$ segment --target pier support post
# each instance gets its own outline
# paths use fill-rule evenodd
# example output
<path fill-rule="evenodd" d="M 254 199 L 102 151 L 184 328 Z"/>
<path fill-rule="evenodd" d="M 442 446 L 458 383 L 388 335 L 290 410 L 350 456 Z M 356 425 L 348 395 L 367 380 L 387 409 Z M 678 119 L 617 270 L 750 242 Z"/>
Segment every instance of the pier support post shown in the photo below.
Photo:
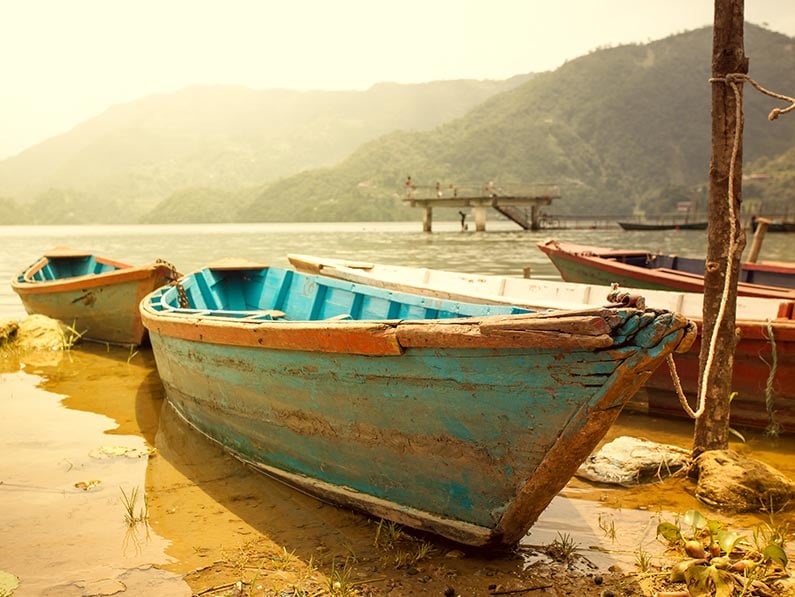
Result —
<path fill-rule="evenodd" d="M 433 208 L 430 206 L 425 206 L 423 216 L 423 232 L 432 232 L 432 216 Z"/>
<path fill-rule="evenodd" d="M 531 217 L 530 231 L 538 231 L 540 228 L 539 215 L 540 217 L 540 206 L 536 203 L 531 205 L 530 213 Z"/>
<path fill-rule="evenodd" d="M 486 231 L 486 207 L 481 205 L 473 207 L 475 222 L 476 231 L 481 232 Z"/>

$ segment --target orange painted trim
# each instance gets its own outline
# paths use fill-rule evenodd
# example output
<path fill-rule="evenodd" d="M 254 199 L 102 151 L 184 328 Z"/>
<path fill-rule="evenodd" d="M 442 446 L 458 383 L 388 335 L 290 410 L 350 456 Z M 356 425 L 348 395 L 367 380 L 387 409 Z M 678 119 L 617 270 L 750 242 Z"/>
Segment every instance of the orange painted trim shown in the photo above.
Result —
<path fill-rule="evenodd" d="M 21 295 L 46 294 L 86 289 L 141 280 L 153 277 L 169 278 L 170 271 L 167 266 L 160 264 L 155 264 L 135 267 L 122 264 L 124 269 L 98 274 L 92 274 L 59 280 L 18 282 L 19 274 L 13 278 L 11 284 L 14 291 Z M 24 272 L 26 281 L 47 263 L 46 259 L 42 259 Z M 97 261 L 114 265 L 118 263 L 108 260 L 98 258 Z"/>

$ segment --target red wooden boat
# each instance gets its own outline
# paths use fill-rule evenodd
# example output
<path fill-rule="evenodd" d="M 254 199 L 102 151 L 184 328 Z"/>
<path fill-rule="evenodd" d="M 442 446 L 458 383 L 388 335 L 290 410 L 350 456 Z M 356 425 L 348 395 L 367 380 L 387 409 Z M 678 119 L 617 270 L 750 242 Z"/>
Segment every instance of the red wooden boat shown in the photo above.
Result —
<path fill-rule="evenodd" d="M 564 281 L 605 285 L 616 283 L 622 286 L 660 290 L 674 290 L 703 293 L 704 287 L 704 260 L 673 255 L 656 254 L 648 251 L 603 248 L 551 240 L 538 244 L 539 249 L 547 255 L 558 270 Z M 795 300 L 795 264 L 783 262 L 742 263 L 738 288 L 738 296 L 751 296 Z"/>
<path fill-rule="evenodd" d="M 772 424 L 788 432 L 795 432 L 795 297 L 795 264 L 783 262 L 766 263 L 743 263 L 738 290 L 738 304 L 736 324 L 740 338 L 736 347 L 732 386 L 735 395 L 732 402 L 731 413 L 733 424 L 765 428 Z M 634 250 L 617 250 L 559 242 L 552 240 L 538 246 L 550 258 L 566 281 L 608 284 L 615 282 L 623 287 L 682 291 L 703 295 L 703 260 L 656 254 Z M 649 411 L 659 414 L 682 415 L 682 409 L 673 391 L 673 385 L 667 368 L 661 368 L 654 373 L 646 383 Z M 684 391 L 693 398 L 697 394 L 702 320 L 700 306 L 697 311 L 682 310 L 699 326 L 699 336 L 689 351 L 674 358 Z M 742 305 L 749 301 L 757 304 L 752 307 Z"/>

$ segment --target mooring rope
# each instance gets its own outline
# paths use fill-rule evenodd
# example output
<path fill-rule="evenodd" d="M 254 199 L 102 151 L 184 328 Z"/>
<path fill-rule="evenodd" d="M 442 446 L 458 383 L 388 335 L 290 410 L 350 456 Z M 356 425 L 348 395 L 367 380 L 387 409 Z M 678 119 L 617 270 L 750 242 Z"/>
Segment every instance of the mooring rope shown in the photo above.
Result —
<path fill-rule="evenodd" d="M 158 258 L 155 263 L 165 265 L 169 270 L 169 274 L 170 284 L 175 286 L 177 290 L 179 303 L 180 308 L 188 308 L 190 305 L 189 300 L 180 279 L 180 275 L 175 266 L 168 261 Z"/>
<path fill-rule="evenodd" d="M 776 374 L 777 366 L 777 349 L 771 320 L 767 319 L 767 330 L 771 346 L 771 358 L 770 369 L 765 389 L 765 401 L 769 424 L 766 429 L 766 434 L 774 437 L 778 436 L 780 431 L 780 425 L 777 421 L 773 409 L 773 382 Z"/>
<path fill-rule="evenodd" d="M 735 203 L 734 176 L 741 139 L 741 130 L 740 123 L 743 119 L 741 94 L 737 82 L 747 81 L 762 93 L 778 99 L 790 102 L 790 106 L 782 109 L 776 108 L 769 113 L 768 119 L 772 121 L 779 116 L 795 109 L 795 99 L 767 90 L 746 74 L 742 73 L 731 73 L 722 78 L 709 78 L 710 83 L 721 82 L 729 85 L 734 93 L 735 101 L 735 130 L 729 171 L 727 199 L 730 215 L 730 229 L 728 257 L 724 277 L 724 285 L 718 312 L 711 335 L 704 369 L 701 373 L 698 395 L 697 410 L 692 410 L 682 389 L 672 356 L 668 354 L 667 361 L 679 400 L 685 411 L 692 418 L 697 419 L 704 413 L 709 379 L 707 374 L 712 366 L 720 327 L 723 321 L 728 300 L 732 259 L 737 247 L 737 229 Z"/>

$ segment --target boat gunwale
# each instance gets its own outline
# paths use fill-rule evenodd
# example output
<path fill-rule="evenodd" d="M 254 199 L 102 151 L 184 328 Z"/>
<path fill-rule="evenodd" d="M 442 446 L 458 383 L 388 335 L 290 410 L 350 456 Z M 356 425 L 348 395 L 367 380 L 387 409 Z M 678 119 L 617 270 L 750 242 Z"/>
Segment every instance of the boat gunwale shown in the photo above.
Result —
<path fill-rule="evenodd" d="M 11 283 L 13 290 L 20 294 L 36 294 L 71 291 L 143 280 L 156 276 L 158 271 L 162 270 L 166 272 L 170 271 L 170 267 L 163 263 L 153 263 L 141 266 L 126 265 L 122 268 L 111 271 L 94 274 L 84 274 L 67 278 L 37 281 L 32 280 L 29 278 L 47 264 L 47 258 L 41 258 L 40 260 L 22 270 L 12 278 Z M 112 264 L 121 263 L 94 256 L 99 262 Z"/>

